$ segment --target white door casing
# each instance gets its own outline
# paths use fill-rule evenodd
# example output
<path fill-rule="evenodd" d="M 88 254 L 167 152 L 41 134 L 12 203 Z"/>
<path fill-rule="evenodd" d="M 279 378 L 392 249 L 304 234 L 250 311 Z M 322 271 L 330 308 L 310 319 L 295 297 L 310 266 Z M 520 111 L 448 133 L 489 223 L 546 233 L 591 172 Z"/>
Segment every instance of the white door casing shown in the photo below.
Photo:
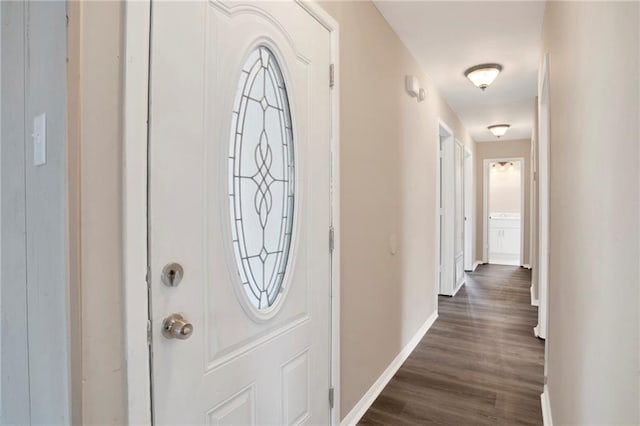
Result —
<path fill-rule="evenodd" d="M 536 138 L 532 138 L 531 145 L 531 158 L 530 183 L 531 187 L 530 194 L 530 233 L 529 231 L 530 239 L 529 261 L 531 272 L 531 304 L 538 307 L 538 295 L 539 293 L 538 278 L 538 196 L 539 192 L 538 187 L 538 167 L 537 163 L 538 153 L 538 142 Z"/>
<path fill-rule="evenodd" d="M 152 365 L 154 421 L 158 424 L 329 424 L 331 263 L 327 233 L 331 224 L 331 95 L 329 85 L 331 33 L 298 4 L 277 2 L 228 5 L 216 2 L 156 3 L 152 7 L 149 152 L 149 242 L 151 279 Z M 232 226 L 238 219 L 231 210 L 233 179 L 229 174 L 230 157 L 234 157 L 232 122 L 238 104 L 236 95 L 243 68 L 253 51 L 270 52 L 281 70 L 290 107 L 294 168 L 289 176 L 295 193 L 290 248 L 281 291 L 276 293 L 274 303 L 257 308 L 247 295 L 234 243 L 239 239 Z M 173 313 L 181 313 L 194 327 L 193 335 L 186 340 L 168 339 L 162 335 L 162 320 Z M 272 140 L 252 145 L 250 161 L 254 161 L 257 172 L 278 161 L 276 141 Z M 172 261 L 183 265 L 184 275 L 178 286 L 172 288 L 162 283 L 161 270 Z M 277 191 L 270 192 L 258 172 L 252 200 L 278 198 Z M 253 98 L 245 104 L 276 115 L 274 105 Z M 235 128 L 245 132 L 248 144 L 253 134 L 248 112 L 246 127 L 233 120 Z M 260 258 L 268 270 L 270 252 Z M 250 213 L 244 212 L 243 220 L 248 223 Z M 255 201 L 255 212 L 262 212 Z"/>
<path fill-rule="evenodd" d="M 473 180 L 473 157 L 471 151 L 465 147 L 464 152 L 464 165 L 463 169 L 464 179 L 464 261 L 464 267 L 465 271 L 472 271 L 474 262 L 473 253 L 473 222 L 474 218 L 473 203 L 473 195 L 474 191 Z"/>
<path fill-rule="evenodd" d="M 455 249 L 455 290 L 459 289 L 464 282 L 465 274 L 464 275 L 465 221 L 464 176 L 464 148 L 461 142 L 456 139 L 454 150 L 454 176 L 455 182 L 454 186 L 455 204 L 454 212 L 455 218 L 455 241 L 454 245 Z"/>
<path fill-rule="evenodd" d="M 521 211 L 519 233 L 520 231 L 519 248 L 519 264 L 521 267 L 524 263 L 524 222 L 523 217 L 525 198 L 525 181 L 526 169 L 525 162 L 523 157 L 510 157 L 508 158 L 491 158 L 483 160 L 483 216 L 483 245 L 483 253 L 482 258 L 484 263 L 489 263 L 489 257 L 490 235 L 489 217 L 490 209 L 489 202 L 490 164 L 496 162 L 518 162 L 520 166 L 520 213 Z"/>
<path fill-rule="evenodd" d="M 534 330 L 535 336 L 545 339 L 547 335 L 549 272 L 549 213 L 550 163 L 550 131 L 549 96 L 549 56 L 545 53 L 539 84 L 538 109 L 539 124 L 538 141 L 538 259 L 537 263 L 538 269 L 537 277 L 539 302 L 538 315 L 538 323 Z"/>
<path fill-rule="evenodd" d="M 439 255 L 438 281 L 439 285 L 438 292 L 443 295 L 453 296 L 462 284 L 457 281 L 457 249 L 459 244 L 456 240 L 456 179 L 455 150 L 457 145 L 452 131 L 446 124 L 439 120 L 438 124 L 439 152 L 440 160 L 438 186 L 437 190 L 438 198 L 438 204 L 437 247 Z M 461 256 L 460 257 L 460 266 L 462 265 Z"/>

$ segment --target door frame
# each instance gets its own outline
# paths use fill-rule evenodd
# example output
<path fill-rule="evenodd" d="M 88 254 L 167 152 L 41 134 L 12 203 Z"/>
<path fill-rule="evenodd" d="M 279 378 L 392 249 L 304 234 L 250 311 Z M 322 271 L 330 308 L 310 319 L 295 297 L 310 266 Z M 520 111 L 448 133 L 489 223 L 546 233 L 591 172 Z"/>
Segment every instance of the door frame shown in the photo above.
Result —
<path fill-rule="evenodd" d="M 538 139 L 537 143 L 538 153 L 537 159 L 538 163 L 538 218 L 538 243 L 537 247 L 538 255 L 537 263 L 538 271 L 537 277 L 538 287 L 538 323 L 534 330 L 535 336 L 546 340 L 547 333 L 549 273 L 549 252 L 550 220 L 549 216 L 550 196 L 550 139 L 549 84 L 549 53 L 544 55 L 538 88 Z"/>
<path fill-rule="evenodd" d="M 464 212 L 465 214 L 464 229 L 464 269 L 469 272 L 473 270 L 474 259 L 473 258 L 474 234 L 473 196 L 474 180 L 474 160 L 472 151 L 464 145 L 463 171 Z"/>
<path fill-rule="evenodd" d="M 529 268 L 531 271 L 531 285 L 530 289 L 531 299 L 531 306 L 539 306 L 538 295 L 538 205 L 538 193 L 537 160 L 538 154 L 537 150 L 538 142 L 537 129 L 536 134 L 531 140 L 529 181 L 531 186 L 530 189 L 530 220 L 529 233 L 530 237 L 529 260 Z"/>
<path fill-rule="evenodd" d="M 454 296 L 465 283 L 466 278 L 465 257 L 465 240 L 466 226 L 465 215 L 466 209 L 465 186 L 465 179 L 464 168 L 466 152 L 465 153 L 466 146 L 456 137 L 454 140 L 453 163 L 454 161 L 453 172 L 454 179 L 453 186 L 454 207 L 453 211 L 454 217 L 454 267 Z M 461 240 L 462 261 L 462 278 L 458 283 L 458 254 L 455 250 L 456 242 L 458 231 L 458 217 L 457 204 L 460 200 L 457 199 L 456 189 L 458 184 L 457 180 L 456 167 L 460 167 L 461 179 L 460 186 L 462 198 L 462 203 L 460 207 L 460 211 L 462 215 L 461 230 L 462 242 Z M 456 157 L 456 148 L 459 147 L 461 153 L 460 164 L 457 164 Z"/>
<path fill-rule="evenodd" d="M 524 236 L 525 194 L 525 182 L 526 166 L 524 157 L 511 157 L 507 158 L 491 158 L 483 160 L 483 247 L 483 263 L 488 263 L 489 259 L 488 252 L 488 235 L 489 227 L 488 223 L 489 207 L 489 165 L 493 162 L 520 162 L 521 166 L 520 181 L 521 198 L 520 237 L 520 266 L 524 266 Z"/>
<path fill-rule="evenodd" d="M 124 45 L 123 138 L 123 276 L 124 294 L 126 379 L 128 424 L 152 424 L 151 367 L 149 304 L 147 281 L 148 272 L 148 234 L 147 230 L 148 164 L 149 60 L 151 21 L 151 0 L 125 1 Z M 334 403 L 331 413 L 332 424 L 338 425 L 340 421 L 340 189 L 340 152 L 339 101 L 340 79 L 335 78 L 331 94 L 332 121 L 331 156 L 331 218 L 334 234 L 334 248 L 331 258 L 331 302 L 330 382 L 334 390 Z M 334 67 L 334 75 L 339 77 L 339 25 L 316 1 L 295 0 L 296 4 L 305 10 L 331 33 L 331 61 Z"/>
<path fill-rule="evenodd" d="M 442 294 L 441 289 L 442 273 L 444 272 L 441 268 L 445 261 L 444 257 L 448 251 L 442 248 L 441 222 L 440 215 L 444 216 L 444 210 L 445 199 L 442 200 L 443 206 L 441 208 L 442 184 L 443 184 L 442 173 L 448 170 L 441 167 L 441 163 L 444 162 L 443 143 L 440 136 L 446 137 L 452 145 L 455 144 L 455 137 L 453 131 L 442 119 L 438 118 L 436 128 L 436 159 L 438 160 L 436 164 L 436 197 L 434 205 L 435 207 L 435 250 L 436 255 L 435 264 L 435 297 L 438 301 L 438 295 Z M 453 270 L 455 258 L 451 257 L 450 262 L 452 263 L 451 268 Z M 451 191 L 443 191 L 447 194 L 451 194 Z M 455 280 L 455 273 L 452 278 Z M 448 182 L 444 179 L 444 183 Z M 444 221 L 442 225 L 444 227 Z"/>

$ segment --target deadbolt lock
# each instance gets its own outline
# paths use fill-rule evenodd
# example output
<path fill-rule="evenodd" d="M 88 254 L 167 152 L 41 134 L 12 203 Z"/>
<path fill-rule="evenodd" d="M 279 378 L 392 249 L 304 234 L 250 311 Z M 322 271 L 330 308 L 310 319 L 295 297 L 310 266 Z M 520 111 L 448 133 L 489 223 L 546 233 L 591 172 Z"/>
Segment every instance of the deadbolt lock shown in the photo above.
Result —
<path fill-rule="evenodd" d="M 181 281 L 183 277 L 184 273 L 183 269 L 181 265 L 177 263 L 170 263 L 165 266 L 162 271 L 162 282 L 166 285 L 170 287 L 176 287 Z"/>
<path fill-rule="evenodd" d="M 169 339 L 174 339 L 184 340 L 189 338 L 193 333 L 194 328 L 192 324 L 186 320 L 181 314 L 175 313 L 164 319 L 162 326 L 163 327 L 162 332 L 165 337 Z"/>

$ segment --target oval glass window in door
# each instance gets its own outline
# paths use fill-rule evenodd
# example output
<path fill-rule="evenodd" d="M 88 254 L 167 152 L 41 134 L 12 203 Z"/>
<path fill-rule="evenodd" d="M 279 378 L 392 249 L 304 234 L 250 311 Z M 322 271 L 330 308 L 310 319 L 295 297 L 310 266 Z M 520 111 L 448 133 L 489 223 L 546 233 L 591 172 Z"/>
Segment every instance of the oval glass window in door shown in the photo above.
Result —
<path fill-rule="evenodd" d="M 294 146 L 289 99 L 282 71 L 273 52 L 267 46 L 259 46 L 250 54 L 241 71 L 234 104 L 230 139 L 228 176 L 230 193 L 229 202 L 234 253 L 240 281 L 246 295 L 252 306 L 261 311 L 267 310 L 274 305 L 282 292 L 290 251 L 293 230 L 295 191 L 295 175 Z"/>

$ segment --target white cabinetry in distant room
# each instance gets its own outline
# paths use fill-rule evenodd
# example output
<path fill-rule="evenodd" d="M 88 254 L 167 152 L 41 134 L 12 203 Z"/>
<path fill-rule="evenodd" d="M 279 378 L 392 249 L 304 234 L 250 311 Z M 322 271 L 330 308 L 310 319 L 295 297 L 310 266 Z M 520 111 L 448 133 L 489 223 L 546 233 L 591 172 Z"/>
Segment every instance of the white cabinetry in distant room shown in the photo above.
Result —
<path fill-rule="evenodd" d="M 491 213 L 489 217 L 489 263 L 493 264 L 514 265 L 519 266 L 520 262 L 521 232 L 521 222 L 519 214 L 505 213 Z"/>

